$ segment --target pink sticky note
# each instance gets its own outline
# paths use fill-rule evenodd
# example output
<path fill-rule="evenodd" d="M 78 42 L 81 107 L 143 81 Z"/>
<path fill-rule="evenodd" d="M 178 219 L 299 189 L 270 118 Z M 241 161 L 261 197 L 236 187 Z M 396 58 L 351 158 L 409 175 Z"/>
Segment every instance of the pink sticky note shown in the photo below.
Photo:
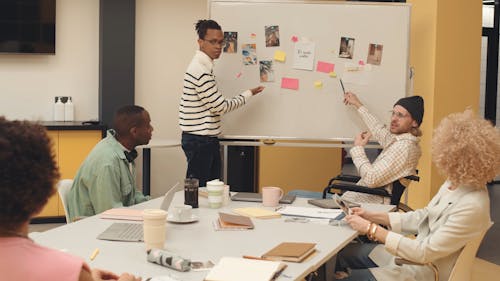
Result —
<path fill-rule="evenodd" d="M 242 73 L 240 72 L 236 74 L 236 77 L 239 78 L 241 77 Z"/>
<path fill-rule="evenodd" d="M 334 72 L 334 68 L 335 66 L 334 64 L 322 61 L 318 61 L 317 63 L 317 67 L 316 71 L 321 72 L 327 73 Z"/>
<path fill-rule="evenodd" d="M 363 60 L 359 60 L 358 64 L 362 66 L 365 65 L 364 61 Z"/>
<path fill-rule="evenodd" d="M 299 79 L 291 78 L 287 78 L 283 77 L 281 83 L 281 88 L 287 89 L 298 90 L 299 86 Z"/>
<path fill-rule="evenodd" d="M 298 37 L 296 36 L 292 36 L 291 39 L 292 42 L 298 42 Z"/>

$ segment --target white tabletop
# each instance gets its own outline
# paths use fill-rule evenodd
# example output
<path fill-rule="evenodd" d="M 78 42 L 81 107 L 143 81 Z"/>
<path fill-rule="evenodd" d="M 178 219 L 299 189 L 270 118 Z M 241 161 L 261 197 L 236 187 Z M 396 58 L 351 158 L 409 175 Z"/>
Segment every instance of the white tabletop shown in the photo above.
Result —
<path fill-rule="evenodd" d="M 357 235 L 349 226 L 335 226 L 310 223 L 285 222 L 285 218 L 263 220 L 259 219 L 252 219 L 256 229 L 243 231 L 215 231 L 212 224 L 218 217 L 218 212 L 226 212 L 230 213 L 232 209 L 240 207 L 257 206 L 261 207 L 261 203 L 231 202 L 228 206 L 217 209 L 210 209 L 205 198 L 200 197 L 199 203 L 200 208 L 194 210 L 194 214 L 199 217 L 199 221 L 188 224 L 179 224 L 167 223 L 165 249 L 193 261 L 203 261 L 210 260 L 215 263 L 223 256 L 241 257 L 243 255 L 259 256 L 281 242 L 312 242 L 317 243 L 317 253 L 309 259 L 301 263 L 289 263 L 283 274 L 278 280 L 298 280 L 305 277 L 308 273 L 315 270 L 333 256 Z M 102 219 L 97 215 L 92 217 L 38 234 L 34 238 L 37 243 L 53 248 L 63 250 L 83 258 L 93 267 L 105 269 L 118 273 L 130 272 L 144 278 L 168 275 L 179 280 L 203 280 L 208 271 L 201 271 L 179 272 L 159 265 L 147 262 L 144 243 L 107 241 L 94 238 L 115 221 Z M 158 198 L 132 207 L 137 209 L 158 208 L 163 198 Z M 171 206 L 183 204 L 183 192 L 178 192 L 175 196 Z M 388 211 L 393 207 L 385 205 L 365 206 L 367 208 Z M 101 251 L 94 261 L 90 261 L 89 257 L 96 247 Z M 307 205 L 306 200 L 298 197 L 294 205 L 301 206 Z"/>

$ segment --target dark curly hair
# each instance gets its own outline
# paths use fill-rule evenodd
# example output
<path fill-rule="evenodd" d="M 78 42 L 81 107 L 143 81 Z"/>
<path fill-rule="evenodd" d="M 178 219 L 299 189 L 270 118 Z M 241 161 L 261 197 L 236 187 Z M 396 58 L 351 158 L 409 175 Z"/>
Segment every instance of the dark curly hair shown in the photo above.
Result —
<path fill-rule="evenodd" d="M 44 126 L 26 121 L 9 121 L 0 115 L 0 227 L 6 230 L 14 230 L 19 227 L 42 209 L 47 202 L 49 197 L 55 192 L 55 184 L 59 177 L 59 173 L 52 149 L 51 143 Z"/>
<path fill-rule="evenodd" d="M 212 20 L 197 20 L 199 21 L 195 24 L 195 28 L 197 32 L 199 39 L 204 39 L 206 35 L 207 31 L 207 29 L 210 29 L 221 30 L 221 27 L 216 21 Z"/>

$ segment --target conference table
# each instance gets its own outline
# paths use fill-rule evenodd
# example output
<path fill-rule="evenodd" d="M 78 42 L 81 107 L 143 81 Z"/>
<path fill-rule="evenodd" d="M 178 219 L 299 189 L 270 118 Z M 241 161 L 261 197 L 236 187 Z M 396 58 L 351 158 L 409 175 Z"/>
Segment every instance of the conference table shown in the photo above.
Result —
<path fill-rule="evenodd" d="M 316 243 L 316 253 L 301 263 L 286 262 L 288 266 L 277 280 L 301 280 L 331 259 L 345 246 L 358 235 L 345 222 L 334 225 L 309 222 L 292 222 L 285 216 L 273 219 L 252 219 L 255 226 L 253 230 L 235 231 L 216 231 L 213 226 L 213 222 L 218 218 L 218 212 L 232 213 L 233 208 L 248 207 L 262 207 L 262 203 L 240 202 L 231 201 L 228 205 L 218 209 L 210 209 L 206 198 L 199 197 L 199 208 L 192 210 L 199 219 L 195 223 L 179 224 L 167 222 L 165 250 L 194 261 L 205 261 L 209 260 L 216 264 L 223 256 L 241 257 L 244 255 L 259 256 L 282 242 L 311 242 Z M 150 277 L 168 276 L 172 280 L 201 281 L 209 271 L 196 271 L 180 272 L 147 261 L 144 242 L 122 242 L 101 240 L 95 239 L 99 234 L 117 220 L 102 219 L 99 214 L 91 217 L 40 233 L 32 236 L 35 242 L 48 247 L 61 250 L 83 258 L 92 267 L 110 270 L 117 273 L 129 272 L 146 279 Z M 163 196 L 131 207 L 137 209 L 158 208 L 161 204 Z M 388 211 L 395 206 L 385 205 L 366 204 L 361 206 L 371 210 Z M 182 191 L 176 193 L 170 207 L 183 204 L 184 195 Z M 309 206 L 305 198 L 297 198 L 292 206 Z M 96 258 L 91 262 L 89 258 L 97 247 L 100 251 Z"/>

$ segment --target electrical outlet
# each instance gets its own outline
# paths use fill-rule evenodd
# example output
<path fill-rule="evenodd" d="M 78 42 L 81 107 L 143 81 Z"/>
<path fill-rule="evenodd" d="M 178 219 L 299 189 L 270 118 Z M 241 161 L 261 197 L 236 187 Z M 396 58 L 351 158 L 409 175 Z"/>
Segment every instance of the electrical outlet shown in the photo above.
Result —
<path fill-rule="evenodd" d="M 57 102 L 57 99 L 60 98 L 62 103 L 66 103 L 71 96 L 55 96 L 54 98 L 54 102 Z"/>

